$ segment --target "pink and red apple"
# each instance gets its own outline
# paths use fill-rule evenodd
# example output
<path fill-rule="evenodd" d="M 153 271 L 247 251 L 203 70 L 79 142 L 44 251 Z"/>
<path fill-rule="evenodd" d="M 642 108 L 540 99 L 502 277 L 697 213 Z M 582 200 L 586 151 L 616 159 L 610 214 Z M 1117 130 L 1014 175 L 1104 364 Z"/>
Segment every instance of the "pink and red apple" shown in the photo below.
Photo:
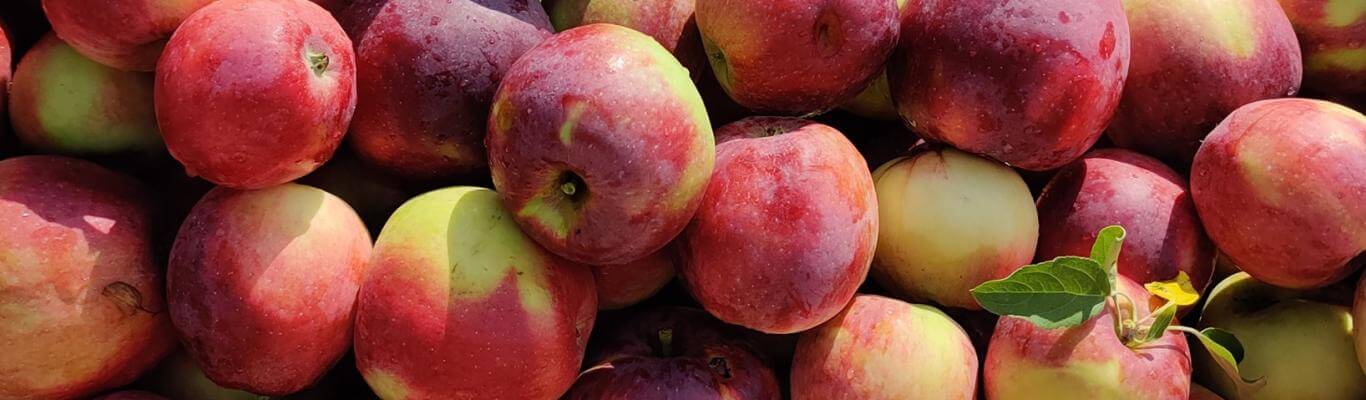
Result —
<path fill-rule="evenodd" d="M 1366 95 L 1366 38 L 1366 9 L 1361 3 L 1348 0 L 1279 0 L 1296 34 L 1304 60 L 1303 87 L 1323 94 L 1346 97 Z"/>
<path fill-rule="evenodd" d="M 1010 0 L 1006 1 L 928 1 L 912 5 L 902 29 L 897 52 L 892 56 L 888 73 L 892 95 L 902 120 L 928 140 L 946 143 L 970 153 L 983 155 L 1022 169 L 1039 171 L 1057 168 L 1083 155 L 1099 138 L 1117 107 L 1128 71 L 1130 56 L 1130 32 L 1120 0 Z"/>
<path fill-rule="evenodd" d="M 1299 99 L 1278 99 L 1251 103 L 1233 112 L 1209 134 L 1196 155 L 1192 168 L 1191 191 L 1203 225 L 1216 246 L 1244 271 L 1263 282 L 1288 288 L 1307 288 L 1324 286 L 1340 280 L 1359 267 L 1366 248 L 1366 115 L 1326 101 Z"/>
<path fill-rule="evenodd" d="M 897 41 L 899 14 L 896 0 L 696 0 L 696 20 L 712 70 L 723 88 L 739 104 L 759 111 L 798 115 L 827 111 L 855 97 L 878 76 Z"/>
<path fill-rule="evenodd" d="M 457 1 L 418 0 L 414 1 L 359 0 L 343 17 L 344 25 L 355 41 L 358 100 L 349 138 L 351 146 L 364 161 L 396 176 L 416 180 L 441 180 L 485 174 L 488 166 L 483 141 L 493 96 L 503 76 L 518 57 L 553 33 L 548 17 L 537 0 Z"/>
<path fill-rule="evenodd" d="M 592 266 L 597 289 L 598 305 L 600 310 L 612 310 L 621 309 L 636 304 L 649 298 L 658 292 L 676 276 L 676 252 L 671 245 L 664 248 L 641 259 L 623 264 Z"/>
<path fill-rule="evenodd" d="M 1183 171 L 1189 165 L 1203 138 L 1227 115 L 1240 106 L 1257 100 L 1294 95 L 1300 86 L 1302 71 L 1300 49 L 1290 24 L 1276 0 L 1198 0 L 1177 2 L 1165 0 L 1129 0 L 1123 2 L 1133 40 L 1132 59 L 1119 108 L 1106 134 L 1116 145 L 1155 157 Z"/>
<path fill-rule="evenodd" d="M 220 187 L 210 191 L 195 206 L 180 229 L 171 252 L 167 276 L 169 312 L 187 350 L 211 380 L 222 386 L 278 397 L 305 389 L 325 374 L 350 348 L 355 297 L 370 255 L 370 236 L 357 214 L 341 199 L 316 188 L 293 183 L 264 189 L 243 191 Z"/>
<path fill-rule="evenodd" d="M 853 146 L 837 129 L 798 118 L 754 117 L 727 125 L 717 130 L 717 158 L 715 172 L 702 198 L 702 204 L 681 238 L 682 263 L 680 272 L 694 298 L 709 312 L 726 322 L 767 333 L 791 333 L 810 329 L 835 316 L 845 307 L 867 275 L 878 233 L 878 203 L 872 180 L 864 160 Z"/>
<path fill-rule="evenodd" d="M 587 267 L 563 260 L 542 248 L 521 231 L 494 191 L 471 187 L 452 187 L 423 194 L 405 203 L 390 218 L 378 238 L 357 302 L 355 347 L 357 367 L 375 393 L 384 399 L 476 399 L 501 398 L 554 399 L 566 392 L 578 374 L 589 335 L 593 331 L 597 302 L 592 274 Z"/>
<path fill-rule="evenodd" d="M 574 27 L 596 23 L 611 23 L 631 28 L 654 38 L 667 50 L 671 52 L 689 72 L 694 81 L 707 70 L 708 63 L 698 31 L 694 16 L 696 0 L 656 0 L 648 1 L 626 0 L 556 0 L 549 7 L 550 18 L 556 30 L 563 31 Z"/>
<path fill-rule="evenodd" d="M 122 70 L 135 71 L 153 71 L 168 39 L 181 23 L 194 12 L 215 0 L 42 0 L 43 8 L 55 34 L 85 56 L 99 63 Z"/>
<path fill-rule="evenodd" d="M 857 295 L 844 311 L 818 328 L 802 333 L 792 364 L 792 396 L 793 400 L 856 399 L 920 399 L 973 400 L 977 389 L 978 360 L 976 351 L 964 330 L 949 316 L 930 306 L 909 304 L 898 300 L 874 295 Z"/>
<path fill-rule="evenodd" d="M 241 189 L 259 189 L 288 182 L 308 174 L 330 158 L 339 145 L 349 123 L 356 103 L 355 65 L 352 44 L 333 17 L 318 6 L 305 0 L 218 0 L 195 13 L 174 32 L 156 69 L 154 98 L 157 121 L 171 155 L 181 162 L 191 176 L 200 176 L 219 185 Z"/>
<path fill-rule="evenodd" d="M 142 185 L 130 178 L 85 161 L 55 156 L 28 156 L 0 160 L 0 237 L 0 322 L 0 396 L 7 399 L 53 398 L 84 398 L 131 382 L 174 348 L 175 339 L 162 294 L 162 274 L 153 254 L 154 206 Z"/>
<path fill-rule="evenodd" d="M 781 396 L 777 379 L 767 363 L 746 339 L 743 331 L 733 326 L 726 326 L 702 310 L 679 307 L 667 307 L 642 312 L 607 330 L 602 337 L 603 344 L 590 359 L 589 368 L 582 373 L 564 400 L 619 400 L 652 399 L 779 400 Z"/>
<path fill-rule="evenodd" d="M 1117 261 L 1118 273 L 1141 283 L 1173 279 L 1180 272 L 1187 273 L 1196 289 L 1203 292 L 1213 275 L 1215 250 L 1200 224 L 1185 178 L 1156 159 L 1122 149 L 1103 149 L 1093 151 L 1058 171 L 1043 190 L 1037 202 L 1039 218 L 1039 241 L 1035 261 L 1041 261 L 1067 255 L 1084 257 L 1090 254 L 1097 233 L 1106 226 L 1119 225 L 1125 228 L 1124 248 Z"/>
<path fill-rule="evenodd" d="M 509 69 L 495 97 L 486 140 L 493 182 L 512 215 L 529 236 L 553 252 L 571 260 L 592 265 L 618 264 L 637 260 L 666 246 L 684 227 L 699 205 L 714 164 L 714 139 L 703 103 L 685 68 L 653 38 L 618 25 L 591 24 L 561 32 L 527 52 Z"/>

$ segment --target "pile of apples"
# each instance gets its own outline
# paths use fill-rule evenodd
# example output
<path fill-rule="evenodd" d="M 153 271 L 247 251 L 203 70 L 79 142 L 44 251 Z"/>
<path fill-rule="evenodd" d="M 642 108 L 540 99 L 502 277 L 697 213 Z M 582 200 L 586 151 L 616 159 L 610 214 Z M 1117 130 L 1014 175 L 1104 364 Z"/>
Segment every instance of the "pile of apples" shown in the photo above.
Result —
<path fill-rule="evenodd" d="M 0 202 L 0 399 L 59 399 L 606 399 L 1366 399 L 1366 298 L 1366 115 L 1366 2 L 1357 0 L 305 0 L 6 0 L 0 12 Z M 1123 250 L 1111 260 L 1115 302 L 1065 328 L 986 311 L 975 287 L 1008 284 L 1025 265 L 1096 252 L 1103 227 L 1122 226 Z M 1176 322 L 1228 332 L 1238 343 L 1217 354 L 1174 329 L 1140 340 L 1130 334 L 1174 300 L 1160 288 L 1184 288 L 1191 300 Z"/>

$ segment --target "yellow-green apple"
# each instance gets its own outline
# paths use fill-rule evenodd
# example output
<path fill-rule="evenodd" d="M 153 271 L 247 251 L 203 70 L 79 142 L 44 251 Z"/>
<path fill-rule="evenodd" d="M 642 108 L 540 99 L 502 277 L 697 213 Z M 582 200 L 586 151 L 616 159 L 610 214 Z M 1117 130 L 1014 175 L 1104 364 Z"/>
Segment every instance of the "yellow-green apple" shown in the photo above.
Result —
<path fill-rule="evenodd" d="M 79 155 L 90 155 L 130 152 L 157 153 L 163 149 L 153 110 L 153 77 L 152 73 L 123 71 L 97 63 L 83 56 L 56 36 L 49 33 L 24 55 L 15 71 L 10 100 L 10 116 L 16 136 L 25 146 L 40 152 Z"/>
<path fill-rule="evenodd" d="M 1049 398 L 1056 399 L 1146 399 L 1180 400 L 1188 398 L 1191 384 L 1191 357 L 1187 342 L 1182 333 L 1169 331 L 1157 340 L 1130 349 L 1117 335 L 1111 307 L 1106 307 L 1102 312 L 1076 327 L 1052 329 L 1044 329 L 1025 319 L 1017 317 L 1001 317 L 988 347 L 983 373 L 986 398 L 996 400 Z M 1137 318 L 1142 319 L 1159 306 L 1161 299 L 1151 295 L 1140 285 L 1122 275 L 1117 277 L 1115 290 L 1131 298 Z"/>
<path fill-rule="evenodd" d="M 851 143 L 835 128 L 802 119 L 779 117 L 753 117 L 727 125 L 717 130 L 717 166 L 703 197 L 702 205 L 681 238 L 681 274 L 693 296 L 705 309 L 723 321 L 767 333 L 790 333 L 808 330 L 832 318 L 844 308 L 867 275 L 878 232 L 878 203 L 866 163 Z"/>
<path fill-rule="evenodd" d="M 136 71 L 150 71 L 154 69 L 168 39 L 183 21 L 195 11 L 216 0 L 42 0 L 42 6 L 55 34 L 71 45 L 79 52 L 99 63 L 123 70 Z"/>
<path fill-rule="evenodd" d="M 1194 159 L 1190 189 L 1201 219 L 1211 239 L 1237 266 L 1263 282 L 1283 287 L 1304 288 L 1324 286 L 1344 278 L 1361 263 L 1358 257 L 1366 251 L 1366 116 L 1342 106 L 1324 101 L 1301 99 L 1279 99 L 1254 102 L 1233 112 L 1209 134 Z"/>
<path fill-rule="evenodd" d="M 126 390 L 108 394 L 95 398 L 95 400 L 167 400 L 166 398 L 149 392 L 133 390 Z"/>
<path fill-rule="evenodd" d="M 1284 10 L 1296 34 L 1303 56 L 1303 85 L 1305 89 L 1332 96 L 1357 96 L 1366 95 L 1366 39 L 1366 6 L 1358 0 L 1279 0 L 1280 4 Z"/>
<path fill-rule="evenodd" d="M 419 180 L 437 180 L 484 175 L 488 165 L 483 143 L 489 111 L 500 80 L 518 57 L 553 33 L 546 13 L 536 0 L 405 0 L 401 1 L 363 0 L 356 2 L 341 20 L 356 43 L 356 82 L 358 99 L 348 138 L 353 149 L 364 161 L 398 177 Z"/>
<path fill-rule="evenodd" d="M 312 173 L 302 178 L 297 182 L 319 188 L 340 198 L 353 208 L 372 232 L 377 232 L 394 210 L 411 197 L 410 192 L 397 179 L 372 169 L 347 152 L 340 152 Z"/>
<path fill-rule="evenodd" d="M 1119 0 L 1060 0 L 954 1 L 936 0 L 913 5 L 902 28 L 898 49 L 889 62 L 888 74 L 892 95 L 902 120 L 928 140 L 947 143 L 968 152 L 984 155 L 1022 169 L 1039 171 L 1057 168 L 1079 157 L 1096 142 L 1116 109 L 1126 77 L 1130 58 L 1130 32 Z"/>
<path fill-rule="evenodd" d="M 1067 255 L 1086 257 L 1090 253 L 1098 232 L 1108 225 L 1125 226 L 1124 250 L 1120 252 L 1117 264 L 1118 272 L 1141 284 L 1175 278 L 1179 271 L 1187 273 L 1194 287 L 1202 292 L 1206 288 L 1213 272 L 1215 251 L 1200 223 L 1184 177 L 1156 159 L 1123 149 L 1102 149 L 1093 151 L 1057 172 L 1038 197 L 1039 238 L 1035 261 L 1044 261 Z"/>
<path fill-rule="evenodd" d="M 654 39 L 633 30 L 612 24 L 592 24 L 561 32 L 527 52 L 506 73 L 495 97 L 486 140 L 493 182 L 512 215 L 529 236 L 551 251 L 574 261 L 594 265 L 619 264 L 639 259 L 662 248 L 682 230 L 699 205 L 714 164 L 714 139 L 703 103 L 685 68 Z"/>
<path fill-rule="evenodd" d="M 1275 287 L 1257 280 L 1244 272 L 1230 276 L 1211 289 L 1199 321 L 1200 328 L 1214 327 L 1226 330 L 1238 338 L 1244 350 L 1244 357 L 1238 365 L 1243 377 L 1265 380 L 1265 386 L 1240 394 L 1235 392 L 1232 382 L 1205 352 L 1198 352 L 1196 359 L 1197 380 L 1225 397 L 1249 400 L 1262 399 L 1366 399 L 1366 376 L 1358 364 L 1352 336 L 1353 320 L 1350 307 L 1308 299 L 1314 293 Z"/>
<path fill-rule="evenodd" d="M 896 44 L 899 22 L 896 0 L 696 0 L 696 20 L 709 61 L 716 78 L 731 98 L 740 104 L 755 110 L 797 115 L 826 111 L 852 99 L 877 77 Z"/>
<path fill-rule="evenodd" d="M 473 187 L 453 187 L 422 194 L 399 207 L 380 233 L 357 302 L 355 346 L 357 367 L 376 394 L 383 399 L 473 399 L 502 398 L 553 399 L 563 394 L 572 384 L 583 360 L 585 345 L 593 327 L 597 305 L 593 276 L 587 267 L 566 261 L 541 248 L 521 231 L 494 191 Z"/>
<path fill-rule="evenodd" d="M 879 206 L 880 231 L 872 271 L 873 278 L 896 296 L 919 301 L 931 301 L 949 307 L 980 309 L 968 290 L 986 281 L 1005 277 L 1019 267 L 1028 264 L 1034 256 L 1039 233 L 1039 221 L 1030 191 L 1017 172 L 999 163 L 940 145 L 922 145 L 912 149 L 911 155 L 887 162 L 874 173 Z"/>
<path fill-rule="evenodd" d="M 370 236 L 360 218 L 344 201 L 320 189 L 291 183 L 258 190 L 243 191 L 220 187 L 210 191 L 198 202 L 180 228 L 171 252 L 167 275 L 169 313 L 185 347 L 211 380 L 223 386 L 268 395 L 284 395 L 302 390 L 320 379 L 350 348 L 355 297 L 370 255 Z"/>
<path fill-rule="evenodd" d="M 154 206 L 144 187 L 133 179 L 85 161 L 55 156 L 27 156 L 0 160 L 0 274 L 0 375 L 0 399 L 50 399 L 83 398 L 129 383 L 173 349 L 175 340 L 162 295 L 161 268 L 153 261 Z"/>
<path fill-rule="evenodd" d="M 767 363 L 746 338 L 745 332 L 733 326 L 726 326 L 702 310 L 682 307 L 664 307 L 644 311 L 603 330 L 601 345 L 596 345 L 588 364 L 564 399 L 571 400 L 693 399 L 738 400 L 777 400 L 781 398 L 778 381 Z"/>
<path fill-rule="evenodd" d="M 613 310 L 625 308 L 645 300 L 657 293 L 675 277 L 677 255 L 672 245 L 666 247 L 641 259 L 623 264 L 604 265 L 592 267 L 597 289 L 598 304 L 599 310 Z"/>
<path fill-rule="evenodd" d="M 550 19 L 556 30 L 562 31 L 575 27 L 595 23 L 611 23 L 634 29 L 652 37 L 673 54 L 688 71 L 695 82 L 707 68 L 707 60 L 694 18 L 696 0 L 558 0 L 549 6 Z"/>
<path fill-rule="evenodd" d="M 1363 274 L 1361 280 L 1358 284 L 1355 298 L 1353 306 L 1353 315 L 1354 321 L 1358 321 L 1354 324 L 1354 332 L 1357 355 L 1358 359 L 1363 370 L 1366 371 L 1366 327 L 1363 327 L 1362 321 L 1366 321 L 1366 274 Z"/>
<path fill-rule="evenodd" d="M 792 398 L 796 400 L 812 399 L 919 399 L 973 400 L 977 389 L 978 357 L 967 334 L 953 319 L 933 307 L 906 303 L 899 300 L 873 295 L 857 295 L 844 311 L 818 328 L 802 333 L 792 364 Z"/>
<path fill-rule="evenodd" d="M 355 64 L 351 42 L 331 15 L 307 0 L 219 0 L 203 8 L 184 21 L 171 38 L 156 68 L 154 99 L 157 121 L 171 155 L 184 165 L 188 173 L 223 186 L 241 189 L 267 188 L 304 176 L 329 159 L 341 142 L 356 103 Z"/>
<path fill-rule="evenodd" d="M 1257 100 L 1294 95 L 1300 86 L 1302 71 L 1300 49 L 1290 24 L 1276 0 L 1125 0 L 1124 5 L 1133 38 L 1132 59 L 1120 104 L 1106 135 L 1117 145 L 1156 157 L 1182 170 L 1189 165 L 1203 138 L 1227 115 L 1240 106 Z"/>

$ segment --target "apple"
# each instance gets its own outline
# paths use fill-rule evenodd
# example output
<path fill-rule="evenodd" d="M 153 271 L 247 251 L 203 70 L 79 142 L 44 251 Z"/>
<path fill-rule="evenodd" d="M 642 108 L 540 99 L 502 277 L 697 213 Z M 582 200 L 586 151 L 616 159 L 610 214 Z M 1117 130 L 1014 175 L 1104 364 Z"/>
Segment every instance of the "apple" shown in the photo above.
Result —
<path fill-rule="evenodd" d="M 1238 397 L 1229 379 L 1207 354 L 1202 352 L 1196 359 L 1197 379 L 1225 397 L 1245 399 L 1366 399 L 1366 376 L 1358 364 L 1352 336 L 1353 318 L 1349 307 L 1306 299 L 1313 293 L 1275 287 L 1257 280 L 1243 271 L 1218 283 L 1210 292 L 1199 322 L 1200 328 L 1215 327 L 1229 331 L 1240 340 L 1245 354 L 1238 367 L 1243 377 L 1265 379 L 1265 387 Z"/>
<path fill-rule="evenodd" d="M 330 158 L 340 143 L 356 104 L 355 63 L 350 41 L 335 20 L 319 6 L 304 0 L 219 0 L 188 17 L 167 44 L 156 71 L 154 95 L 156 117 L 170 154 L 184 165 L 188 173 L 223 186 L 240 189 L 257 189 L 278 185 L 306 175 Z"/>
<path fill-rule="evenodd" d="M 154 69 L 168 39 L 181 23 L 193 13 L 216 0 L 42 0 L 42 6 L 55 34 L 85 56 L 99 63 L 123 70 L 134 71 L 150 71 Z"/>
<path fill-rule="evenodd" d="M 1173 279 L 1180 272 L 1186 272 L 1196 290 L 1204 291 L 1213 273 L 1215 250 L 1201 226 L 1184 177 L 1156 159 L 1123 149 L 1099 149 L 1091 152 L 1060 170 L 1045 187 L 1037 201 L 1039 213 L 1039 240 L 1035 261 L 1050 260 L 1060 256 L 1088 256 L 1099 231 L 1106 226 L 1119 225 L 1126 228 L 1125 246 L 1118 259 L 1118 272 L 1140 283 Z"/>
<path fill-rule="evenodd" d="M 1018 268 L 1029 263 L 1034 256 L 1039 235 L 1039 220 L 1030 191 L 1018 173 L 1002 164 L 940 145 L 921 145 L 911 150 L 911 155 L 894 159 L 874 171 L 880 214 L 880 229 L 871 274 L 878 283 L 896 296 L 917 301 L 930 301 L 949 307 L 981 309 L 968 290 L 986 281 L 1005 277 Z"/>
<path fill-rule="evenodd" d="M 262 397 L 245 391 L 226 388 L 218 385 L 208 378 L 190 355 L 183 351 L 177 351 L 164 359 L 158 366 L 143 377 L 143 386 L 149 390 L 174 400 L 186 399 L 203 400 L 258 400 Z"/>
<path fill-rule="evenodd" d="M 622 264 L 594 266 L 592 270 L 594 275 L 597 289 L 598 306 L 600 310 L 615 310 L 625 308 L 645 300 L 657 293 L 676 276 L 676 252 L 670 245 L 666 247 L 639 260 Z"/>
<path fill-rule="evenodd" d="M 494 191 L 472 187 L 452 187 L 423 194 L 405 203 L 390 218 L 378 238 L 357 302 L 355 347 L 357 367 L 375 393 L 382 399 L 415 399 L 556 398 L 568 390 L 579 370 L 587 341 L 594 324 L 597 301 L 592 274 L 587 267 L 563 260 L 537 245 L 521 231 Z"/>
<path fill-rule="evenodd" d="M 1284 10 L 1296 34 L 1304 62 L 1303 88 L 1326 94 L 1342 96 L 1357 96 L 1366 95 L 1366 43 L 1362 40 L 1366 35 L 1366 13 L 1358 2 L 1336 0 L 1279 0 L 1280 4 Z"/>
<path fill-rule="evenodd" d="M 562 31 L 575 27 L 595 23 L 609 23 L 624 26 L 646 34 L 657 40 L 667 50 L 674 54 L 683 66 L 688 69 L 693 80 L 697 81 L 702 72 L 707 71 L 707 61 L 694 16 L 696 0 L 556 0 L 549 7 L 550 18 L 556 30 Z"/>
<path fill-rule="evenodd" d="M 483 145 L 486 123 L 494 94 L 504 74 L 517 58 L 553 33 L 550 22 L 540 3 L 534 0 L 459 0 L 453 1 L 431 0 L 400 1 L 362 0 L 354 4 L 342 20 L 356 44 L 358 100 L 350 131 L 350 145 L 364 161 L 398 177 L 416 180 L 442 180 L 486 174 L 488 164 Z"/>
<path fill-rule="evenodd" d="M 681 238 L 682 265 L 679 270 L 694 298 L 709 312 L 723 321 L 767 333 L 790 333 L 808 330 L 832 318 L 844 308 L 867 275 L 878 232 L 878 204 L 871 177 L 862 156 L 840 132 L 826 125 L 796 118 L 754 117 L 724 126 L 716 132 L 718 144 L 715 171 L 703 197 L 702 204 Z"/>
<path fill-rule="evenodd" d="M 310 174 L 302 178 L 298 182 L 319 188 L 340 198 L 353 208 L 371 231 L 377 232 L 394 210 L 411 197 L 409 190 L 392 177 L 374 170 L 346 152 L 339 152 L 336 156 Z"/>
<path fill-rule="evenodd" d="M 1191 357 L 1186 339 L 1181 333 L 1168 331 L 1161 338 L 1135 348 L 1129 348 L 1117 336 L 1114 326 L 1114 317 L 1108 308 L 1079 326 L 1062 329 L 1044 329 L 1027 320 L 1016 317 L 1001 317 L 988 347 L 983 372 L 986 397 L 993 400 L 1032 399 L 1046 395 L 1055 399 L 1188 399 L 1191 383 Z M 1116 290 L 1132 299 L 1139 320 L 1161 305 L 1159 299 L 1145 291 L 1143 287 L 1127 277 L 1119 275 Z"/>
<path fill-rule="evenodd" d="M 1358 321 L 1354 326 L 1355 343 L 1357 356 L 1363 370 L 1366 371 L 1366 327 L 1364 327 L 1362 322 L 1366 322 L 1366 273 L 1358 284 L 1353 307 L 1354 312 L 1353 315 L 1354 321 Z"/>
<path fill-rule="evenodd" d="M 735 327 L 724 325 L 703 311 L 684 307 L 664 307 L 641 312 L 603 333 L 602 345 L 594 353 L 589 364 L 564 399 L 568 400 L 649 399 L 724 399 L 747 400 L 781 399 L 778 382 L 773 372 L 762 357 Z"/>
<path fill-rule="evenodd" d="M 641 33 L 617 25 L 592 24 L 561 32 L 527 52 L 507 72 L 495 97 L 486 140 L 493 182 L 509 211 L 528 235 L 547 249 L 573 261 L 595 265 L 618 264 L 637 260 L 662 248 L 682 230 L 699 205 L 714 164 L 714 139 L 703 103 L 686 70 L 657 41 Z"/>
<path fill-rule="evenodd" d="M 23 156 L 0 161 L 0 235 L 0 322 L 0 394 L 0 398 L 84 398 L 131 382 L 174 348 L 175 339 L 162 297 L 161 271 L 153 255 L 154 208 L 144 186 L 131 178 L 85 161 L 55 156 Z"/>
<path fill-rule="evenodd" d="M 740 104 L 759 111 L 796 115 L 824 112 L 854 98 L 878 76 L 897 41 L 899 17 L 896 0 L 696 0 L 696 20 L 710 64 L 717 80 L 729 95 Z"/>
<path fill-rule="evenodd" d="M 357 214 L 343 200 L 316 188 L 293 183 L 259 190 L 243 191 L 220 187 L 208 192 L 195 206 L 179 230 L 171 252 L 167 276 L 168 303 L 172 319 L 187 349 L 211 380 L 223 386 L 268 395 L 283 395 L 300 391 L 317 381 L 350 348 L 352 317 L 356 294 L 370 254 L 370 236 Z"/>
<path fill-rule="evenodd" d="M 91 155 L 130 152 L 153 154 L 160 152 L 163 147 L 157 128 L 153 107 L 153 77 L 152 73 L 123 71 L 97 63 L 83 56 L 56 36 L 49 33 L 24 55 L 14 73 L 9 112 L 17 138 L 29 148 L 42 152 L 78 155 Z"/>
<path fill-rule="evenodd" d="M 7 101 L 10 96 L 10 84 L 12 76 L 13 66 L 12 60 L 13 54 L 10 35 L 7 28 L 0 21 L 0 137 L 2 137 L 4 131 L 3 127 L 8 126 L 7 115 L 8 117 Z M 6 150 L 0 147 L 0 151 Z M 5 144 L 0 141 L 0 145 Z"/>
<path fill-rule="evenodd" d="M 930 306 L 909 304 L 898 300 L 874 295 L 857 295 L 838 316 L 815 329 L 802 333 L 792 364 L 792 399 L 974 399 L 977 387 L 978 360 L 976 352 L 965 331 L 949 316 Z"/>
<path fill-rule="evenodd" d="M 1303 99 L 1279 99 L 1254 102 L 1234 111 L 1207 136 L 1192 165 L 1191 194 L 1210 239 L 1239 267 L 1261 281 L 1282 287 L 1307 288 L 1323 286 L 1344 278 L 1362 263 L 1351 261 L 1366 251 L 1366 116 L 1342 106 L 1323 101 Z"/>
<path fill-rule="evenodd" d="M 1079 157 L 1097 141 L 1116 108 L 1126 78 L 1130 57 L 1130 32 L 1119 0 L 1011 0 L 1003 1 L 926 1 L 906 12 L 911 15 L 902 26 L 898 49 L 889 62 L 888 76 L 892 95 L 902 120 L 928 140 L 946 143 L 968 152 L 983 155 L 1025 170 L 1041 171 L 1057 168 Z"/>
<path fill-rule="evenodd" d="M 1116 145 L 1156 157 L 1182 170 L 1189 166 L 1203 138 L 1227 115 L 1239 106 L 1262 99 L 1294 95 L 1300 86 L 1302 71 L 1300 49 L 1290 24 L 1276 0 L 1200 0 L 1176 2 L 1164 0 L 1128 0 L 1123 2 L 1133 38 L 1132 61 L 1120 104 L 1107 133 Z"/>
<path fill-rule="evenodd" d="M 841 105 L 840 108 L 862 117 L 876 120 L 900 122 L 900 117 L 891 95 L 890 86 L 885 67 L 868 86 L 861 91 L 858 95 Z M 904 24 L 906 20 L 907 0 L 897 0 L 899 24 Z"/>
<path fill-rule="evenodd" d="M 149 392 L 132 390 L 125 390 L 98 397 L 94 400 L 167 400 L 166 398 Z"/>

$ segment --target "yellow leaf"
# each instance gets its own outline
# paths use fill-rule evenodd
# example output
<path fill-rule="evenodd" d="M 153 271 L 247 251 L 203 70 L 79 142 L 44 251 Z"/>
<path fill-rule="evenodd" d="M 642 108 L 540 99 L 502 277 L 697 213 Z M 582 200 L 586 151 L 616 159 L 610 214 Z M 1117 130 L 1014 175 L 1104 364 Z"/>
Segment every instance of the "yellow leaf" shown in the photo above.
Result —
<path fill-rule="evenodd" d="M 1188 306 L 1196 303 L 1199 298 L 1199 294 L 1193 286 L 1188 275 L 1184 271 L 1180 271 L 1175 279 L 1146 283 L 1145 288 L 1152 294 L 1172 302 L 1179 306 Z"/>

